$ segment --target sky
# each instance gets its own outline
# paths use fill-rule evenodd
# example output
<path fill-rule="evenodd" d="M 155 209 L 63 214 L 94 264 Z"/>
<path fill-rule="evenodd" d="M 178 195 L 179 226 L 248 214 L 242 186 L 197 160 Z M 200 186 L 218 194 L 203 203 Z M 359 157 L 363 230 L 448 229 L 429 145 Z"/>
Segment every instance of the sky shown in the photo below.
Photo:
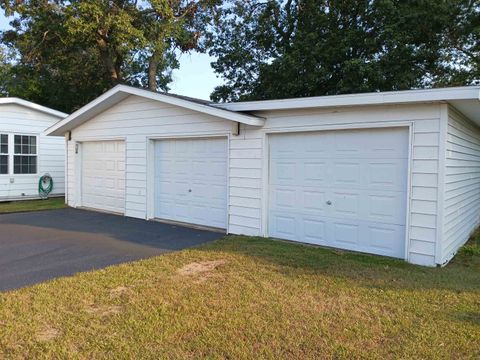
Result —
<path fill-rule="evenodd" d="M 180 58 L 180 68 L 173 71 L 173 82 L 169 84 L 172 93 L 208 100 L 210 94 L 213 90 L 215 86 L 222 84 L 222 80 L 216 77 L 210 64 L 214 59 L 205 54 L 195 53 L 182 54 Z M 0 10 L 0 30 L 4 30 L 8 28 L 8 21 L 4 16 L 3 12 Z"/>

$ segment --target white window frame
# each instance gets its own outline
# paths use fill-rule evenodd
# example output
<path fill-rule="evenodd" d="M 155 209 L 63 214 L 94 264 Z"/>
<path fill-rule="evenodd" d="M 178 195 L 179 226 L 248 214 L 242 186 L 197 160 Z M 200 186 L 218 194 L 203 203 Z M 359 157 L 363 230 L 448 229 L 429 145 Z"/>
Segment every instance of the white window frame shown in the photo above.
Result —
<path fill-rule="evenodd" d="M 8 135 L 8 154 L 1 154 L 4 155 L 8 155 L 8 173 L 4 174 L 0 174 L 0 178 L 11 177 L 34 177 L 38 176 L 40 168 L 40 146 L 39 142 L 40 136 L 34 133 L 13 133 L 5 131 L 0 130 L 0 134 Z M 37 156 L 36 173 L 26 174 L 18 173 L 14 173 L 14 155 L 22 156 L 24 155 Z M 15 135 L 36 137 L 36 154 L 15 154 L 14 142 L 15 138 L 14 137 Z"/>
<path fill-rule="evenodd" d="M 0 173 L 0 175 L 9 175 L 10 171 L 10 134 L 5 132 L 0 132 L 0 136 L 2 135 L 6 135 L 7 137 L 7 152 L 5 153 L 1 152 L 1 146 L 0 149 L 0 155 L 3 156 L 7 156 L 7 172 L 5 173 Z"/>
<path fill-rule="evenodd" d="M 11 161 L 10 160 L 11 168 L 8 169 L 10 174 L 16 176 L 33 176 L 38 175 L 39 171 L 39 147 L 38 149 L 39 142 L 38 135 L 32 134 L 19 133 L 11 134 L 11 149 L 11 153 L 9 154 Z M 36 168 L 34 173 L 15 173 L 15 161 L 14 163 L 15 156 L 23 156 L 36 157 Z M 35 154 L 24 154 L 15 152 L 15 136 L 26 136 L 35 138 L 35 150 L 36 150 Z"/>

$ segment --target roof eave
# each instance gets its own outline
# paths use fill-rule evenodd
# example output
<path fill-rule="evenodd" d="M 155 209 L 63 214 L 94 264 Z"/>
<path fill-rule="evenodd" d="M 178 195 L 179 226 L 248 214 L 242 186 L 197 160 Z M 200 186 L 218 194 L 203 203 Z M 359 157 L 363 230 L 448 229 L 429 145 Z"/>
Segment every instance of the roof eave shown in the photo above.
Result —
<path fill-rule="evenodd" d="M 12 97 L 7 97 L 3 98 L 0 98 L 0 104 L 13 104 L 21 106 L 35 110 L 39 112 L 45 113 L 62 119 L 67 117 L 68 114 L 37 104 L 20 98 Z"/>
<path fill-rule="evenodd" d="M 208 105 L 204 105 L 192 102 L 184 99 L 172 97 L 162 94 L 118 84 L 117 86 L 108 91 L 96 99 L 75 112 L 63 120 L 46 130 L 46 135 L 62 135 L 78 126 L 92 117 L 104 111 L 129 96 L 134 95 L 186 108 L 203 113 L 233 121 L 255 126 L 263 126 L 266 120 L 257 116 L 242 114 L 223 109 L 218 108 Z"/>
<path fill-rule="evenodd" d="M 252 101 L 232 103 L 213 104 L 217 107 L 233 111 L 262 111 L 285 110 L 330 107 L 398 104 L 411 103 L 448 101 L 463 100 L 480 100 L 480 86 L 469 86 L 464 87 L 434 89 L 430 89 L 399 91 L 357 94 L 339 95 L 273 100 Z"/>

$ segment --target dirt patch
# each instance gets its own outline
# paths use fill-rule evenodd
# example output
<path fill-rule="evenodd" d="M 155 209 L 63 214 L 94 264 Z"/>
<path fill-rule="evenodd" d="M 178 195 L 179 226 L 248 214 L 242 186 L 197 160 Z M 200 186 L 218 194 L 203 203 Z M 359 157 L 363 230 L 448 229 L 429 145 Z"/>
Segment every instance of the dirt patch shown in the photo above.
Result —
<path fill-rule="evenodd" d="M 120 295 L 125 293 L 129 291 L 129 288 L 124 286 L 119 286 L 119 287 L 111 289 L 110 292 L 111 295 Z"/>
<path fill-rule="evenodd" d="M 122 307 L 120 306 L 114 305 L 110 306 L 106 306 L 90 305 L 90 306 L 86 311 L 90 314 L 101 316 L 108 316 L 117 314 L 121 313 Z"/>
<path fill-rule="evenodd" d="M 214 261 L 195 262 L 188 264 L 177 270 L 177 273 L 184 276 L 192 276 L 196 275 L 201 274 L 205 275 L 213 271 L 219 267 L 225 264 L 227 262 L 224 260 L 212 260 Z"/>
<path fill-rule="evenodd" d="M 51 341 L 55 339 L 60 335 L 60 331 L 57 329 L 50 326 L 46 326 L 39 332 L 36 335 L 37 340 L 45 342 Z"/>

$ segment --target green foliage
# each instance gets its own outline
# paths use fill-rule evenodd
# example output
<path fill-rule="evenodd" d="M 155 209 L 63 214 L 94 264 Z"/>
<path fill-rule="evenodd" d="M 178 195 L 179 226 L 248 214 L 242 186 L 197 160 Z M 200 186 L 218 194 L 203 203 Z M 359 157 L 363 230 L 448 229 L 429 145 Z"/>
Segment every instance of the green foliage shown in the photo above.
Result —
<path fill-rule="evenodd" d="M 152 0 L 139 3 L 131 0 L 122 0 L 24 1 L 3 1 L 1 6 L 12 19 L 11 23 L 12 29 L 1 33 L 1 41 L 11 55 L 10 61 L 0 61 L 0 90 L 9 95 L 20 97 L 68 112 L 75 110 L 116 84 L 125 83 L 157 90 L 168 90 L 168 85 L 171 81 L 171 71 L 179 66 L 178 59 L 179 54 L 200 48 L 200 42 L 212 10 L 220 0 Z"/>
<path fill-rule="evenodd" d="M 467 257 L 480 257 L 480 228 L 475 231 L 475 232 L 471 237 L 469 240 L 459 251 L 460 256 L 464 258 Z"/>
<path fill-rule="evenodd" d="M 219 58 L 213 65 L 215 71 L 224 77 L 226 84 L 217 88 L 211 96 L 213 100 L 244 100 L 325 95 L 358 92 L 396 90 L 443 85 L 466 85 L 480 79 L 479 67 L 480 1 L 454 0 L 447 1 L 427 0 L 419 1 L 367 0 L 354 1 L 344 0 L 329 1 L 323 0 L 254 0 L 250 1 L 230 0 L 216 19 L 216 26 L 209 36 L 210 54 Z"/>

